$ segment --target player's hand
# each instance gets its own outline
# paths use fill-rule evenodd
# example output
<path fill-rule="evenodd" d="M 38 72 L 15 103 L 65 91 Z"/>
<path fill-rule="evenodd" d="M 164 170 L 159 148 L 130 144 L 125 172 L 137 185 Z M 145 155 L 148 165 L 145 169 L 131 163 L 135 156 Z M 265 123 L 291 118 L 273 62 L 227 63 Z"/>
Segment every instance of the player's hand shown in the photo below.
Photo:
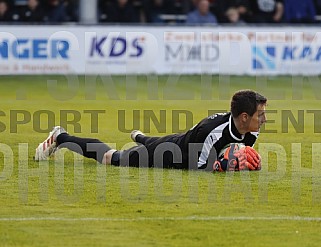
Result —
<path fill-rule="evenodd" d="M 229 171 L 256 170 L 260 170 L 261 168 L 261 158 L 257 151 L 251 147 L 249 146 L 244 146 L 240 148 L 239 147 L 239 146 L 235 144 L 231 144 L 224 152 L 224 157 L 221 159 L 214 162 L 213 167 L 213 171 L 220 172 L 225 171 Z"/>
<path fill-rule="evenodd" d="M 224 171 L 222 167 L 221 161 L 217 160 L 216 160 L 213 165 L 213 172 L 224 172 Z"/>
<path fill-rule="evenodd" d="M 238 151 L 233 154 L 237 157 L 238 161 L 239 170 L 260 170 L 261 168 L 261 158 L 257 151 L 251 147 L 249 146 L 245 146 L 247 147 L 242 148 Z"/>

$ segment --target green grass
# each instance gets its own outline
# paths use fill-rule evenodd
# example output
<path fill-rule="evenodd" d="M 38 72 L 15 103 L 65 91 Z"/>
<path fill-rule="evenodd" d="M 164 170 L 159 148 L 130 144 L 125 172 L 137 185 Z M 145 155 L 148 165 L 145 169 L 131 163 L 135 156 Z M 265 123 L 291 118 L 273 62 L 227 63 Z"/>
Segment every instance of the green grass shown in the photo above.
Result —
<path fill-rule="evenodd" d="M 5 76 L 0 78 L 0 138 L 1 142 L 0 151 L 0 240 L 1 246 L 225 246 L 319 246 L 321 223 L 321 176 L 320 115 L 317 110 L 314 114 L 308 111 L 321 109 L 319 91 L 321 84 L 318 77 L 309 78 L 300 85 L 298 77 L 220 77 L 204 76 L 192 76 L 102 77 L 69 77 L 69 88 L 66 78 L 57 76 Z M 121 148 L 130 142 L 129 133 L 134 124 L 152 135 L 164 135 L 178 129 L 187 129 L 213 111 L 229 109 L 230 98 L 234 91 L 243 88 L 258 90 L 269 98 L 267 116 L 269 120 L 261 134 L 255 148 L 260 151 L 263 159 L 263 168 L 261 172 L 223 173 L 216 174 L 194 171 L 125 168 L 97 165 L 94 160 L 84 159 L 67 151 L 64 164 L 60 159 L 37 163 L 32 158 L 37 144 L 47 137 L 47 131 L 57 124 L 65 125 L 70 133 L 82 136 L 97 138 Z M 91 123 L 90 115 L 85 110 L 102 110 L 97 122 Z M 190 113 L 187 122 L 182 113 L 178 125 L 173 117 L 177 111 Z M 72 121 L 74 116 L 79 117 L 76 125 L 68 124 L 64 119 L 64 113 L 74 111 L 67 116 L 67 120 Z M 58 88 L 49 90 L 48 80 L 57 80 Z M 148 122 L 148 114 L 154 113 L 157 121 Z M 122 110 L 126 114 L 123 119 L 120 114 Z"/>

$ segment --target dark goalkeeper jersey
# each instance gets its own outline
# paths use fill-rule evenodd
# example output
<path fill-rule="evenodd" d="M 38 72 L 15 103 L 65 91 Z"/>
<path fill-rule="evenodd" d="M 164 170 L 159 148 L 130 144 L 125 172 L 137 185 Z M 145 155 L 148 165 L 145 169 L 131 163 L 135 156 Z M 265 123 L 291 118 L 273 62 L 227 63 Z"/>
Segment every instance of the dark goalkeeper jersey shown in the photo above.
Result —
<path fill-rule="evenodd" d="M 210 116 L 206 118 L 201 121 L 186 133 L 180 136 L 178 143 L 182 150 L 183 157 L 183 161 L 187 162 L 188 154 L 189 150 L 188 148 L 190 143 L 198 143 L 202 145 L 201 151 L 199 152 L 198 161 L 198 168 L 201 168 L 207 165 L 210 153 L 214 151 L 218 155 L 221 149 L 230 143 L 243 143 L 247 146 L 253 146 L 258 136 L 258 132 L 252 132 L 241 135 L 237 130 L 232 119 L 231 113 L 226 113 L 224 114 L 217 114 Z"/>

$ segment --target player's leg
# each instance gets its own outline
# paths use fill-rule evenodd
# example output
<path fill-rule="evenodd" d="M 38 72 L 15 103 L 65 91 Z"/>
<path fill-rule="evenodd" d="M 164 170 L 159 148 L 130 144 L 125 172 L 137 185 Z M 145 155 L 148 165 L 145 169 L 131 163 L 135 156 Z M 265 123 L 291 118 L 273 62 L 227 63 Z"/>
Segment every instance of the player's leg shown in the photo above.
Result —
<path fill-rule="evenodd" d="M 152 166 L 153 154 L 150 154 L 146 147 L 142 145 L 138 145 L 126 150 L 113 150 L 114 152 L 110 151 L 106 152 L 104 157 L 106 161 L 107 164 L 110 164 L 116 166 L 120 166 L 141 167 L 148 167 Z"/>
<path fill-rule="evenodd" d="M 106 144 L 97 139 L 91 138 L 84 138 L 70 135 L 67 133 L 63 133 L 59 135 L 58 135 L 56 139 L 57 144 L 58 148 L 66 148 L 72 151 L 80 154 L 88 158 L 90 158 L 94 159 L 103 164 L 110 164 L 109 159 L 107 161 L 106 159 L 108 156 L 105 157 L 105 153 L 109 152 L 109 154 L 117 150 L 112 149 Z"/>
<path fill-rule="evenodd" d="M 131 132 L 131 139 L 135 142 L 145 145 L 149 145 L 154 142 L 160 139 L 160 137 L 153 137 L 147 136 L 142 132 L 138 130 L 135 130 Z"/>
<path fill-rule="evenodd" d="M 154 166 L 166 168 L 179 168 L 179 169 L 183 168 L 183 156 L 182 147 L 179 146 L 180 135 L 176 134 L 168 135 L 160 137 L 151 137 L 147 136 L 139 130 L 134 130 L 131 134 L 132 140 L 143 145 L 138 145 L 146 149 L 148 154 L 149 162 L 149 166 Z M 159 147 L 158 151 L 164 152 L 162 156 L 162 164 L 155 160 L 154 161 L 155 150 Z M 175 158 L 175 163 L 173 162 Z"/>
<path fill-rule="evenodd" d="M 97 139 L 89 138 L 82 138 L 74 136 L 69 135 L 62 127 L 56 126 L 49 134 L 46 140 L 39 144 L 36 150 L 35 160 L 45 160 L 55 152 L 59 148 L 66 148 L 70 150 L 78 153 L 88 158 L 92 158 L 103 164 L 111 163 L 111 159 L 112 155 L 116 150 L 110 148 L 109 146 Z M 106 157 L 105 153 L 109 153 Z"/>

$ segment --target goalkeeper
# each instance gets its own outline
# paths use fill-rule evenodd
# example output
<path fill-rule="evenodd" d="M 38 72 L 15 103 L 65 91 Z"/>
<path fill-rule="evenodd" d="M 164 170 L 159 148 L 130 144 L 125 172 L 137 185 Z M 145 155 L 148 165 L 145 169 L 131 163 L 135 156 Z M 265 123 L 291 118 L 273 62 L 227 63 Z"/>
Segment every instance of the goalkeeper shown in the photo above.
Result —
<path fill-rule="evenodd" d="M 267 99 L 258 93 L 251 90 L 242 90 L 235 93 L 232 98 L 230 112 L 222 114 L 215 114 L 204 119 L 185 133 L 181 134 L 174 134 L 161 137 L 149 137 L 138 130 L 132 131 L 131 137 L 138 145 L 126 150 L 119 150 L 111 149 L 109 146 L 97 139 L 77 137 L 69 135 L 62 127 L 56 126 L 45 141 L 39 144 L 38 148 L 36 149 L 35 160 L 44 160 L 61 148 L 67 148 L 88 158 L 92 158 L 103 164 L 110 164 L 116 166 L 153 167 L 173 168 L 182 169 L 203 169 L 220 171 L 233 170 L 231 167 L 228 167 L 218 160 L 218 155 L 220 151 L 230 144 L 235 143 L 242 143 L 246 146 L 239 151 L 231 152 L 231 148 L 227 149 L 228 154 L 223 157 L 232 157 L 241 162 L 240 166 L 234 166 L 235 170 L 249 169 L 250 170 L 256 170 L 260 169 L 260 158 L 257 152 L 252 148 L 258 136 L 260 126 L 266 122 L 266 117 L 265 110 Z"/>

